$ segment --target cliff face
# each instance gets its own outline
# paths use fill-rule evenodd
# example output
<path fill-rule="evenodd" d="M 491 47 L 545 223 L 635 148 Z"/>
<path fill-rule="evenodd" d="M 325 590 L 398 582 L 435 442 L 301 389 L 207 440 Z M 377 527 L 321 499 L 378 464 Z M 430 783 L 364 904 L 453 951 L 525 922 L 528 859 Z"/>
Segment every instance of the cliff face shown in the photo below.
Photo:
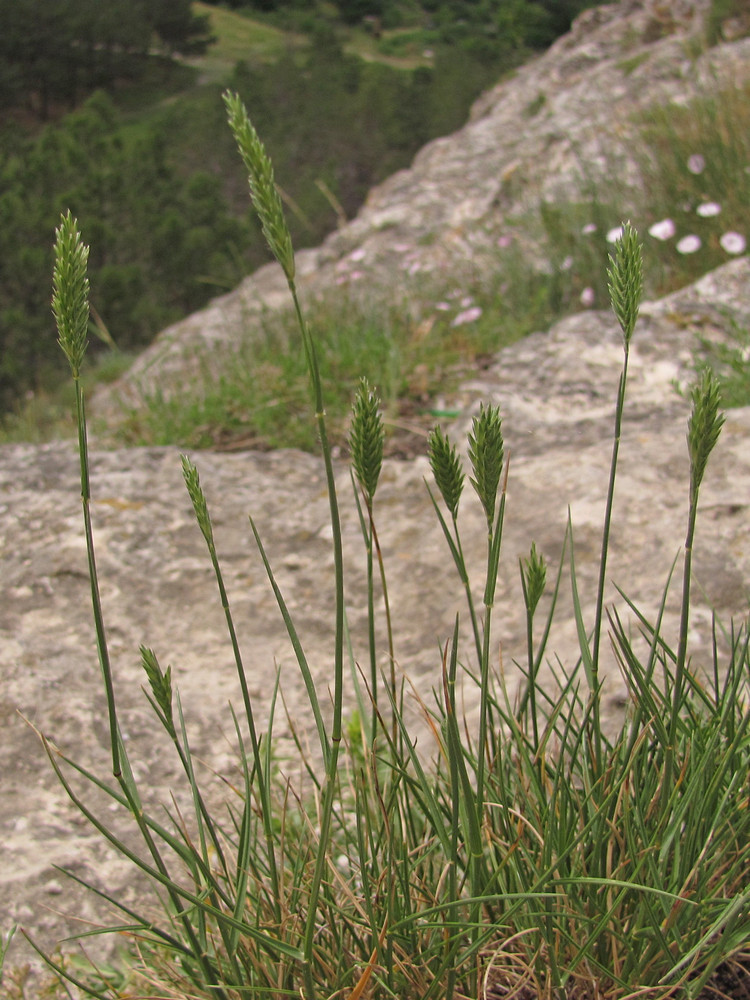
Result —
<path fill-rule="evenodd" d="M 359 215 L 316 248 L 298 253 L 301 291 L 308 298 L 321 297 L 342 284 L 364 294 L 417 302 L 426 289 L 468 273 L 480 277 L 497 267 L 497 241 L 511 229 L 526 258 L 544 267 L 544 254 L 539 245 L 539 203 L 588 199 L 592 188 L 609 193 L 615 176 L 622 208 L 612 226 L 630 214 L 631 193 L 640 187 L 635 116 L 650 105 L 674 102 L 681 105 L 727 80 L 737 83 L 750 72 L 750 37 L 705 48 L 704 21 L 711 0 L 624 0 L 583 12 L 570 31 L 541 56 L 520 69 L 477 100 L 467 125 L 455 134 L 431 142 L 417 155 L 411 169 L 400 171 L 371 192 Z M 288 298 L 279 267 L 269 264 L 244 281 L 235 291 L 163 332 L 116 388 L 128 401 L 137 403 L 139 389 L 170 391 L 201 352 L 251 336 L 260 315 L 287 305 Z M 109 389 L 96 400 L 100 412 L 111 411 Z"/>
<path fill-rule="evenodd" d="M 693 61 L 684 54 L 691 32 L 698 31 L 698 4 L 626 2 L 588 12 L 551 51 L 482 98 L 462 132 L 427 146 L 413 165 L 374 191 L 357 219 L 299 260 L 305 294 L 318 294 L 360 269 L 383 294 L 400 280 L 448 272 L 468 255 L 478 267 L 509 216 L 573 183 L 581 148 L 594 164 L 597 143 L 621 134 L 635 101 L 689 94 L 709 71 L 709 58 L 729 72 L 748 61 L 748 41 L 732 42 Z M 0 719 L 0 822 L 5 862 L 0 871 L 0 929 L 17 920 L 48 947 L 78 926 L 73 918 L 101 919 L 101 902 L 69 885 L 52 867 L 57 863 L 91 879 L 124 902 L 141 904 L 141 890 L 128 867 L 78 815 L 61 790 L 27 719 L 84 765 L 106 778 L 109 764 L 106 721 L 93 633 L 81 524 L 77 460 L 73 443 L 0 447 Z M 143 642 L 174 667 L 194 750 L 221 774 L 229 774 L 237 758 L 227 701 L 240 697 L 231 654 L 205 548 L 181 480 L 176 448 L 95 451 L 92 463 L 93 518 L 105 615 L 123 728 L 148 801 L 182 800 L 178 768 L 143 696 L 137 646 Z M 512 693 L 519 680 L 513 661 L 523 659 L 525 627 L 517 564 L 533 540 L 553 565 L 560 553 L 570 505 L 583 614 L 590 623 L 595 603 L 596 566 L 608 476 L 614 402 L 622 359 L 620 331 L 610 312 L 588 311 L 505 349 L 459 392 L 462 413 L 448 430 L 459 441 L 481 400 L 500 404 L 511 461 L 504 545 L 496 602 L 496 643 Z M 266 718 L 277 664 L 290 717 L 300 730 L 308 723 L 304 688 L 249 528 L 247 514 L 255 518 L 322 691 L 329 682 L 331 665 L 331 557 L 323 474 L 316 456 L 283 452 L 194 455 L 204 483 L 259 721 Z M 673 388 L 690 378 L 698 338 L 722 339 L 731 325 L 750 326 L 750 260 L 741 257 L 664 300 L 645 304 L 633 339 L 608 576 L 649 616 L 655 615 L 670 568 L 684 538 L 687 503 L 686 401 Z M 422 457 L 406 462 L 386 461 L 375 507 L 393 602 L 397 665 L 425 693 L 439 680 L 438 642 L 444 642 L 464 601 L 424 486 L 428 462 Z M 750 495 L 750 408 L 731 411 L 702 489 L 695 557 L 696 582 L 691 637 L 697 667 L 711 647 L 711 607 L 724 619 L 746 614 L 750 561 L 747 502 Z M 136 380 L 176 380 L 200 345 L 234 337 L 262 307 L 274 309 L 287 300 L 278 269 L 268 266 L 214 305 L 165 332 L 122 387 L 136 395 Z M 365 562 L 346 467 L 338 468 L 349 592 L 348 614 L 356 655 L 362 657 L 366 609 Z M 483 515 L 469 492 L 461 514 L 469 563 L 483 566 Z M 566 663 L 575 659 L 576 630 L 566 589 L 549 647 Z M 613 656 L 607 655 L 606 716 L 612 721 L 621 710 L 623 691 Z M 289 727 L 279 711 L 275 731 L 279 759 L 295 769 Z M 676 587 L 666 604 L 665 630 L 673 638 L 680 611 Z M 538 114 L 524 119 L 524 108 L 543 92 Z M 617 66 L 625 56 L 639 57 L 628 74 Z M 628 612 L 611 584 L 606 599 Z M 467 681 L 466 704 L 470 721 L 474 696 Z M 222 799 L 225 787 L 216 781 L 211 801 Z M 10 954 L 11 965 L 26 957 L 20 948 Z M 618 148 L 629 157 L 625 133 Z"/>

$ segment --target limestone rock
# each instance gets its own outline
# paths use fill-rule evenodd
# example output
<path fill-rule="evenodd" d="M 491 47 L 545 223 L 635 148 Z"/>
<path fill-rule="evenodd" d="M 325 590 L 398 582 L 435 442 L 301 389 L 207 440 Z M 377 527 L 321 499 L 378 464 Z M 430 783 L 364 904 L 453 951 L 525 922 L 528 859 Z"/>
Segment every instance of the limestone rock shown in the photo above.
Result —
<path fill-rule="evenodd" d="M 55 873 L 59 864 L 128 902 L 141 899 L 142 887 L 128 866 L 77 813 L 56 781 L 32 725 L 81 763 L 106 778 L 109 766 L 105 705 L 95 649 L 81 520 L 77 458 L 72 442 L 41 446 L 17 445 L 0 448 L 0 542 L 4 556 L 0 601 L 0 767 L 3 778 L 0 819 L 4 849 L 0 928 L 17 919 L 48 947 L 77 925 L 74 918 L 102 919 L 102 904 Z M 152 646 L 163 665 L 172 663 L 195 753 L 222 774 L 232 775 L 237 754 L 228 703 L 240 704 L 238 684 L 211 568 L 181 477 L 179 452 L 166 448 L 94 452 L 92 464 L 93 517 L 103 602 L 124 735 L 146 798 L 151 804 L 185 800 L 178 767 L 145 699 L 137 646 Z M 511 457 L 505 537 L 496 604 L 494 653 L 512 693 L 519 682 L 514 662 L 524 657 L 524 628 L 518 566 L 533 540 L 552 565 L 559 557 L 570 507 L 580 588 L 589 623 L 593 614 L 602 518 L 610 457 L 614 398 L 623 356 L 619 329 L 610 313 L 586 312 L 500 352 L 493 366 L 462 387 L 463 414 L 444 429 L 460 441 L 480 400 L 499 403 Z M 332 559 L 324 479 L 318 457 L 284 450 L 271 453 L 201 454 L 194 456 L 207 494 L 259 727 L 264 730 L 277 667 L 294 726 L 309 733 L 304 687 L 249 528 L 248 513 L 258 525 L 322 691 L 330 683 L 332 664 Z M 687 508 L 686 403 L 673 386 L 690 378 L 697 335 L 721 338 L 731 320 L 747 322 L 750 261 L 740 258 L 669 298 L 645 305 L 633 340 L 609 571 L 608 600 L 627 613 L 612 584 L 619 584 L 648 616 L 655 615 L 669 571 L 684 539 Z M 394 609 L 397 664 L 426 700 L 439 680 L 439 644 L 449 637 L 456 612 L 464 613 L 463 597 L 426 493 L 427 461 L 423 458 L 385 463 L 375 505 Z M 749 572 L 748 501 L 750 494 L 750 408 L 731 411 L 703 487 L 695 557 L 696 585 L 690 637 L 696 665 L 705 664 L 711 640 L 711 607 L 725 620 L 747 614 Z M 346 467 L 338 467 L 349 593 L 348 613 L 356 655 L 364 661 L 365 560 Z M 468 487 L 460 510 L 466 551 L 480 589 L 485 531 L 477 500 Z M 551 648 L 569 666 L 577 657 L 567 573 Z M 279 758 L 292 774 L 299 769 L 281 709 L 274 728 Z M 610 653 L 605 716 L 617 719 L 624 692 Z M 667 602 L 666 633 L 674 637 L 680 596 L 675 584 Z M 213 803 L 221 810 L 224 789 L 205 772 Z M 421 749 L 430 754 L 429 734 L 413 712 Z M 105 819 L 128 832 L 120 816 L 99 801 Z M 476 695 L 467 681 L 464 693 L 470 723 Z"/>

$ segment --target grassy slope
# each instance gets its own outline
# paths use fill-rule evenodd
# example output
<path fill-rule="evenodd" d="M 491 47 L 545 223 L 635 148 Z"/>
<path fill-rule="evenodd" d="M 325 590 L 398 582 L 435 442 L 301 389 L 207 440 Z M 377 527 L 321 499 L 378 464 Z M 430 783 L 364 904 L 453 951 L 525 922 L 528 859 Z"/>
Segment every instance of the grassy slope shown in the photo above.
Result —
<path fill-rule="evenodd" d="M 237 62 L 249 58 L 271 62 L 278 58 L 287 48 L 303 48 L 308 42 L 304 35 L 282 30 L 234 11 L 195 1 L 193 8 L 198 15 L 208 15 L 212 32 L 217 39 L 205 55 L 193 59 L 189 62 L 200 70 L 200 82 L 220 81 L 227 76 Z M 384 55 L 372 34 L 356 26 L 345 31 L 344 51 L 369 61 L 378 61 L 395 68 L 407 70 L 431 63 L 431 58 L 424 55 L 424 46 L 414 43 L 406 46 L 402 55 Z M 383 38 L 391 42 L 414 33 L 412 27 L 383 32 Z"/>
<path fill-rule="evenodd" d="M 278 58 L 289 46 L 300 47 L 307 43 L 304 36 L 285 32 L 227 9 L 195 1 L 193 8 L 198 15 L 208 15 L 212 32 L 217 40 L 204 55 L 189 61 L 199 69 L 201 82 L 217 82 L 226 77 L 238 61 L 250 58 L 271 62 Z"/>

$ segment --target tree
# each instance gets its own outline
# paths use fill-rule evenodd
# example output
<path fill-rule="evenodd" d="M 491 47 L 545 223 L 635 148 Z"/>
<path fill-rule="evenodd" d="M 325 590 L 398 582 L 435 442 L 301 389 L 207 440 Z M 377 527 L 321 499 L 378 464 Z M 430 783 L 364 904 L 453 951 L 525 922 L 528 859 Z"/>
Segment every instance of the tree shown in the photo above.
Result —
<path fill-rule="evenodd" d="M 177 53 L 184 55 L 202 54 L 215 39 L 210 33 L 208 15 L 197 15 L 192 12 L 190 0 L 152 0 L 150 7 L 150 18 L 152 26 L 170 55 Z"/>
<path fill-rule="evenodd" d="M 153 28 L 147 16 L 148 0 L 0 0 L 0 23 L 4 27 L 0 37 L 0 63 L 3 67 L 0 85 L 5 87 L 4 104 L 22 102 L 43 119 L 49 117 L 54 103 L 73 106 L 78 98 L 80 84 L 90 87 L 110 84 L 116 77 L 132 73 L 136 62 L 148 53 Z"/>
<path fill-rule="evenodd" d="M 111 99 L 101 91 L 58 124 L 46 126 L 34 139 L 21 140 L 9 148 L 0 148 L 0 221 L 4 233 L 0 253 L 0 413 L 27 391 L 44 386 L 59 362 L 49 304 L 52 235 L 63 210 L 70 208 L 91 247 L 89 270 L 92 302 L 119 347 L 126 350 L 147 343 L 158 330 L 204 304 L 217 288 L 231 288 L 241 276 L 237 259 L 249 240 L 245 222 L 230 215 L 219 178 L 206 174 L 185 177 L 170 161 L 164 138 L 157 124 L 143 129 L 137 137 L 122 138 L 122 121 Z M 92 350 L 99 345 L 92 336 Z"/>
<path fill-rule="evenodd" d="M 384 0 L 337 0 L 337 7 L 341 18 L 345 23 L 350 25 L 357 24 L 367 17 L 381 18 L 384 11 Z"/>
<path fill-rule="evenodd" d="M 22 102 L 44 120 L 49 117 L 55 104 L 74 107 L 82 95 L 98 87 L 110 88 L 116 79 L 138 76 L 145 68 L 147 57 L 155 35 L 169 54 L 189 55 L 203 53 L 212 40 L 208 17 L 193 14 L 189 0 L 0 0 L 0 104 L 10 106 Z"/>

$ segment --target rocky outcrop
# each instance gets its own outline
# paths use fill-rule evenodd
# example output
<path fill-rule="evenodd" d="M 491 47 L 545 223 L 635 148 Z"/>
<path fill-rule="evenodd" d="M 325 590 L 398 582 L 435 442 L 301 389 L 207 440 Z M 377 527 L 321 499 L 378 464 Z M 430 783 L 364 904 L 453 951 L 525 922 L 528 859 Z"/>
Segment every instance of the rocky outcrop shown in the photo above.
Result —
<path fill-rule="evenodd" d="M 614 227 L 631 211 L 627 192 L 639 187 L 637 112 L 650 106 L 672 101 L 680 105 L 728 80 L 737 85 L 750 71 L 750 37 L 705 48 L 704 16 L 711 4 L 706 0 L 663 3 L 659 0 L 625 0 L 583 12 L 570 33 L 477 100 L 467 125 L 455 134 L 431 142 L 417 155 L 411 169 L 400 171 L 373 190 L 356 218 L 328 238 L 322 246 L 298 253 L 299 284 L 304 298 L 314 299 L 342 286 L 397 302 L 411 301 L 417 311 L 427 295 L 466 274 L 482 277 L 498 267 L 497 242 L 511 230 L 527 259 L 543 265 L 538 216 L 541 201 L 578 200 L 596 187 L 607 191 L 616 176 L 625 203 Z M 128 404 L 137 405 L 140 391 L 170 392 L 217 347 L 228 346 L 253 335 L 262 317 L 288 305 L 287 289 L 279 267 L 272 263 L 245 280 L 235 291 L 163 332 L 115 389 Z M 97 411 L 114 419 L 116 408 L 109 388 L 97 398 Z"/>
<path fill-rule="evenodd" d="M 0 767 L 3 778 L 0 819 L 4 849 L 0 928 L 17 919 L 49 946 L 83 919 L 100 919 L 102 903 L 66 881 L 52 866 L 61 865 L 131 902 L 141 891 L 130 870 L 68 803 L 51 770 L 32 726 L 103 777 L 109 769 L 105 708 L 96 656 L 81 526 L 77 457 L 73 443 L 0 448 L 0 537 L 4 556 L 0 604 Z M 208 557 L 181 480 L 179 453 L 166 448 L 94 452 L 92 466 L 93 514 L 104 608 L 124 731 L 146 799 L 166 803 L 182 789 L 175 760 L 143 695 L 137 645 L 146 643 L 174 670 L 195 752 L 221 774 L 231 774 L 237 757 L 228 702 L 239 700 L 238 683 Z M 524 628 L 518 566 L 533 540 L 553 565 L 559 556 L 570 507 L 582 599 L 590 623 L 610 454 L 614 400 L 622 358 L 619 328 L 610 313 L 588 311 L 502 351 L 492 366 L 461 388 L 462 415 L 445 429 L 460 440 L 480 399 L 500 404 L 511 461 L 504 548 L 496 605 L 496 653 L 512 693 L 519 680 L 513 661 L 524 657 Z M 206 490 L 260 728 L 264 728 L 277 666 L 291 719 L 302 732 L 309 724 L 303 685 L 250 531 L 248 513 L 258 524 L 322 691 L 330 683 L 332 560 L 324 483 L 319 458 L 296 452 L 194 455 Z M 723 338 L 729 322 L 750 322 L 750 261 L 740 258 L 669 298 L 645 306 L 633 341 L 610 561 L 608 600 L 627 613 L 613 586 L 618 583 L 649 616 L 655 613 L 670 569 L 684 538 L 687 504 L 686 401 L 674 388 L 690 377 L 698 337 Z M 394 613 L 398 665 L 424 698 L 439 681 L 439 644 L 447 639 L 463 598 L 426 493 L 427 460 L 386 461 L 375 504 Z M 750 563 L 747 510 L 750 493 L 750 407 L 730 412 L 703 489 L 695 556 L 696 584 L 690 637 L 696 668 L 707 661 L 713 607 L 724 621 L 747 612 Z M 364 555 L 346 467 L 338 467 L 346 552 L 349 620 L 357 656 L 364 658 Z M 481 586 L 484 537 L 483 517 L 469 488 L 461 512 L 466 551 Z M 576 635 L 567 582 L 550 646 L 568 665 L 576 659 Z M 289 725 L 279 709 L 274 729 L 278 759 L 287 770 L 297 770 Z M 606 714 L 612 720 L 621 710 L 624 688 L 609 654 Z M 675 635 L 679 597 L 676 585 L 667 601 L 666 634 Z M 430 738 L 414 712 L 421 747 L 429 754 Z M 467 680 L 463 696 L 470 721 L 475 693 Z M 205 773 L 217 804 L 225 791 Z M 104 818 L 122 822 L 105 804 Z"/>

